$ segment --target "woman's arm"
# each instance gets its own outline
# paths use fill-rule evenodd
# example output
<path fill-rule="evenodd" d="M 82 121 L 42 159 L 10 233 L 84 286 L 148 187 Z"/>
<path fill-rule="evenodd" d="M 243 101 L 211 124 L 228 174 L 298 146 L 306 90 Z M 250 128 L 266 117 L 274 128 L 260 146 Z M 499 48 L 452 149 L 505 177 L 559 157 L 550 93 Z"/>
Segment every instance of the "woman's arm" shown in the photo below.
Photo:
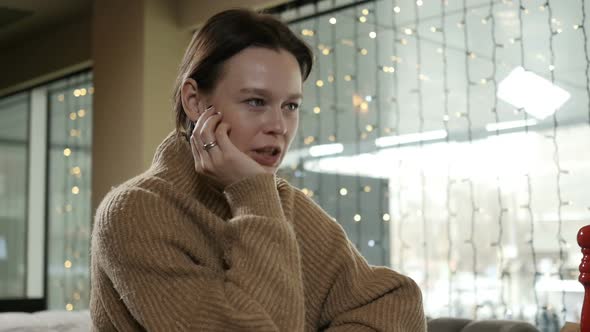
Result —
<path fill-rule="evenodd" d="M 348 239 L 342 227 L 338 224 L 317 205 L 303 194 L 298 191 L 295 201 L 299 232 L 306 234 L 304 254 L 314 253 L 323 268 L 316 273 L 323 280 L 329 280 L 329 284 L 321 287 L 327 290 L 321 308 L 320 326 L 327 331 L 425 331 L 425 320 L 420 290 L 413 280 L 385 267 L 370 266 Z"/>
<path fill-rule="evenodd" d="M 174 220 L 180 219 L 175 209 L 158 210 L 150 207 L 163 205 L 161 198 L 147 191 L 137 190 L 122 192 L 113 195 L 99 208 L 93 236 L 92 255 L 106 275 L 131 315 L 147 330 L 213 330 L 302 331 L 304 322 L 304 298 L 299 253 L 293 229 L 283 216 L 281 205 L 273 175 L 263 175 L 244 180 L 226 189 L 234 215 L 227 225 L 225 237 L 214 241 L 225 241 L 225 259 L 229 267 L 226 271 L 215 270 L 206 266 L 196 258 L 189 256 L 178 240 L 181 236 L 194 237 L 198 234 L 186 234 L 190 229 L 173 229 Z"/>

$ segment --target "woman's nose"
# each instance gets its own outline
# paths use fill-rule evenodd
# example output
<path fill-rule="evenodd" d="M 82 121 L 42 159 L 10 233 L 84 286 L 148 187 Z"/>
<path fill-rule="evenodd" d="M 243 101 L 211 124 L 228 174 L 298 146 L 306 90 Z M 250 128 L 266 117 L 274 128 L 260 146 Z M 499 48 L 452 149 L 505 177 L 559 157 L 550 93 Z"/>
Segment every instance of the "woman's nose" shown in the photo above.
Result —
<path fill-rule="evenodd" d="M 287 128 L 286 122 L 285 118 L 281 109 L 274 109 L 274 108 L 268 112 L 267 112 L 264 130 L 266 133 L 274 135 L 282 135 L 286 134 Z"/>

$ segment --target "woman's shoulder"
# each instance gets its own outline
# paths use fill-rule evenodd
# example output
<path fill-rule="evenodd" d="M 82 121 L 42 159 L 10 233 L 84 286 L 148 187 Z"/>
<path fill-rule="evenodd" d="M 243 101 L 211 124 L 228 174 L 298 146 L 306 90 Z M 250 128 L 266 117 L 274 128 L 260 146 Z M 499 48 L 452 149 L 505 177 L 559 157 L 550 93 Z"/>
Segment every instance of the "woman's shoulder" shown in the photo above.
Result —
<path fill-rule="evenodd" d="M 120 220 L 124 220 L 125 224 L 129 224 L 138 219 L 149 220 L 147 217 L 160 214 L 162 209 L 166 209 L 165 188 L 167 185 L 164 181 L 153 174 L 146 172 L 112 188 L 105 196 L 97 208 L 95 218 L 95 227 L 106 226 L 105 224 Z"/>

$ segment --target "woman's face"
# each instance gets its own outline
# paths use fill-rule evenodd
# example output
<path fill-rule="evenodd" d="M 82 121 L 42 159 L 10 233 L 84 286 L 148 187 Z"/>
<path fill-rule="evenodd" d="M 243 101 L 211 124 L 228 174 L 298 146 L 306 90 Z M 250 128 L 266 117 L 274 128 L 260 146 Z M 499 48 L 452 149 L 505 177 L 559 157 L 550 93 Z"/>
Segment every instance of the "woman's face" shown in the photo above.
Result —
<path fill-rule="evenodd" d="M 249 47 L 227 60 L 224 64 L 220 79 L 211 93 L 205 96 L 204 101 L 208 106 L 213 105 L 217 111 L 222 113 L 222 121 L 230 124 L 231 130 L 229 138 L 238 149 L 249 156 L 271 173 L 276 172 L 288 149 L 296 133 L 299 116 L 299 106 L 302 100 L 302 78 L 299 65 L 295 57 L 290 53 L 284 50 L 279 51 L 258 47 Z"/>

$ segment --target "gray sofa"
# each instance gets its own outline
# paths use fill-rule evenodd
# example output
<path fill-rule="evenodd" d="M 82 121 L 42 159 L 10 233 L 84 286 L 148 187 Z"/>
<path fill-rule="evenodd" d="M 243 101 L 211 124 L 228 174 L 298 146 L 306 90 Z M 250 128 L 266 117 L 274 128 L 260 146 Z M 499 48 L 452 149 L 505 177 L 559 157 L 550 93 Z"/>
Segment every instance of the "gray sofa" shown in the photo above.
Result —
<path fill-rule="evenodd" d="M 0 313 L 0 332 L 14 332 L 18 331 L 29 332 L 85 332 L 90 331 L 91 325 L 90 315 L 88 311 L 77 311 L 73 312 L 63 311 L 41 311 L 33 313 L 13 312 Z"/>
<path fill-rule="evenodd" d="M 0 332 L 14 332 L 18 331 L 33 332 L 82 332 L 90 331 L 90 316 L 88 311 L 66 312 L 68 311 L 43 311 L 34 313 L 22 313 L 18 312 L 0 313 Z M 428 332 L 540 332 L 536 328 L 526 322 L 514 321 L 490 320 L 472 321 L 472 320 L 456 318 L 437 318 L 428 321 Z"/>
<path fill-rule="evenodd" d="M 479 320 L 475 321 L 467 319 L 455 318 L 437 318 L 428 320 L 428 332 L 539 332 L 539 330 L 529 323 L 521 321 L 509 320 Z"/>

